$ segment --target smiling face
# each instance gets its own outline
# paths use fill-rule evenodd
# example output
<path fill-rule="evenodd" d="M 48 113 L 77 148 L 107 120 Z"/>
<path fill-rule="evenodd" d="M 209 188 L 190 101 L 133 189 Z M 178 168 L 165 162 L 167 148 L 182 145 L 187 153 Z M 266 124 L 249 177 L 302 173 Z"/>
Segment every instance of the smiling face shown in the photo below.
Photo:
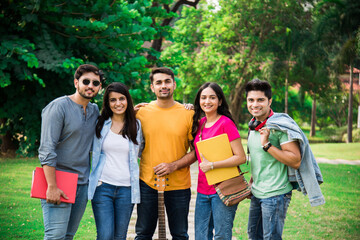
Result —
<path fill-rule="evenodd" d="M 151 84 L 151 90 L 154 92 L 158 99 L 164 99 L 164 100 L 168 99 L 172 99 L 174 90 L 176 89 L 176 83 L 173 78 L 169 75 L 164 73 L 156 73 L 153 77 L 153 81 Z"/>
<path fill-rule="evenodd" d="M 270 113 L 270 108 L 272 101 L 272 99 L 269 100 L 265 95 L 266 94 L 262 91 L 249 91 L 247 95 L 247 107 L 250 114 L 254 116 L 256 120 L 260 121 L 264 121 L 268 116 Z"/>
<path fill-rule="evenodd" d="M 82 74 L 80 78 L 74 80 L 75 86 L 80 96 L 86 99 L 91 99 L 97 95 L 99 90 L 101 89 L 100 76 L 92 72 L 87 72 L 83 74 Z M 85 83 L 89 83 L 87 85 L 83 84 L 85 79 Z M 97 85 L 98 81 L 100 84 Z M 95 84 L 94 86 L 94 82 L 96 82 Z"/>
<path fill-rule="evenodd" d="M 200 105 L 201 109 L 206 113 L 204 114 L 209 114 L 216 113 L 219 106 L 220 104 L 221 106 L 221 102 L 217 96 L 215 91 L 210 87 L 206 87 L 201 93 L 200 98 Z"/>
<path fill-rule="evenodd" d="M 113 115 L 121 115 L 125 114 L 127 107 L 128 104 L 126 96 L 120 93 L 116 92 L 110 92 L 109 95 L 109 100 L 108 98 L 110 108 L 113 113 Z"/>

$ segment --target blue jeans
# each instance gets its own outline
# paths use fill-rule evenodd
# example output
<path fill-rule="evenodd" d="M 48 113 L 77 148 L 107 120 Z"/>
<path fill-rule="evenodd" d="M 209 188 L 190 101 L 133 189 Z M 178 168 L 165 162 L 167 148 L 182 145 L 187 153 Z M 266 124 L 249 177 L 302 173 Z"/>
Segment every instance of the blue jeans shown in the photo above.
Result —
<path fill-rule="evenodd" d="M 131 202 L 131 187 L 117 186 L 111 185 L 106 183 L 102 183 L 101 185 L 96 188 L 92 202 L 92 206 L 97 230 L 97 239 L 104 240 L 116 239 L 119 240 L 126 240 L 127 232 L 129 223 L 134 206 Z"/>
<path fill-rule="evenodd" d="M 43 199 L 41 199 L 41 204 L 43 212 L 44 226 L 45 228 L 44 239 L 73 239 L 74 236 L 78 228 L 81 219 L 83 215 L 86 208 L 87 202 L 87 197 L 88 185 L 87 184 L 83 185 L 78 185 L 77 188 L 75 203 L 74 204 L 61 202 L 59 205 L 48 203 Z"/>
<path fill-rule="evenodd" d="M 229 207 L 224 204 L 219 197 L 218 194 L 205 195 L 200 193 L 197 193 L 196 205 L 195 210 L 195 239 L 200 240 L 213 239 L 213 229 L 215 229 L 215 234 L 214 239 L 232 240 L 232 232 L 233 222 L 236 212 L 238 204 Z"/>
<path fill-rule="evenodd" d="M 287 210 L 291 200 L 292 193 L 291 191 L 287 193 L 264 199 L 260 199 L 253 196 L 251 198 L 251 202 L 249 211 L 248 232 L 248 236 L 250 240 L 259 239 L 282 239 L 282 234 Z"/>
<path fill-rule="evenodd" d="M 187 233 L 188 227 L 188 216 L 191 193 L 190 189 L 165 191 L 164 195 L 164 199 L 170 232 L 173 240 L 187 239 L 189 238 Z M 136 233 L 137 235 L 135 239 L 140 240 L 151 240 L 156 229 L 158 217 L 158 195 L 157 190 L 154 190 L 142 181 L 140 181 L 141 203 L 137 205 L 137 213 L 138 215 L 136 225 Z"/>

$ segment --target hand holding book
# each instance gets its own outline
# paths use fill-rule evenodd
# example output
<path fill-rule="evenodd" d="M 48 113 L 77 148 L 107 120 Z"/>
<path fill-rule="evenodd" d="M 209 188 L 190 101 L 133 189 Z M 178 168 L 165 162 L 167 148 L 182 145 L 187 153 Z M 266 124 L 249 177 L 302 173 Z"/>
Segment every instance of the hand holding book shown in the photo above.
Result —
<path fill-rule="evenodd" d="M 56 180 L 56 184 L 52 183 L 48 183 L 45 176 L 44 169 L 36 166 L 36 170 L 33 173 L 32 185 L 31 190 L 31 197 L 35 198 L 46 199 L 50 203 L 58 204 L 61 202 L 73 203 L 75 202 L 78 178 L 78 174 L 61 171 L 55 170 Z"/>
<path fill-rule="evenodd" d="M 202 153 L 200 153 L 200 154 L 202 161 L 199 165 L 201 170 L 205 173 L 211 170 L 213 170 L 214 163 L 209 161 L 204 157 Z"/>
<path fill-rule="evenodd" d="M 67 200 L 69 199 L 65 193 L 55 185 L 56 186 L 49 186 L 49 184 L 46 193 L 46 200 L 48 203 L 59 204 L 61 203 L 61 197 Z"/>
<path fill-rule="evenodd" d="M 202 171 L 206 173 L 205 174 L 209 185 L 213 185 L 228 179 L 238 176 L 239 172 L 238 167 L 234 166 L 235 167 L 217 168 L 209 171 L 209 162 L 212 164 L 219 161 L 230 158 L 234 155 L 227 135 L 226 133 L 224 134 L 218 135 L 214 137 L 203 140 L 196 143 L 202 161 L 207 167 Z M 204 162 L 204 157 L 206 158 Z"/>

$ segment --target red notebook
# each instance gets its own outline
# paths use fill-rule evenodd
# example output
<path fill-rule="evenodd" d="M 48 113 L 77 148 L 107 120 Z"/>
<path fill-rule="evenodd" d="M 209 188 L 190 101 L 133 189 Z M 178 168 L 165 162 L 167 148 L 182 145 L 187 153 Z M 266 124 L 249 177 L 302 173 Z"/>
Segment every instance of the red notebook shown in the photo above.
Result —
<path fill-rule="evenodd" d="M 64 199 L 66 198 L 61 197 L 61 202 L 71 203 L 75 202 L 78 178 L 78 174 L 72 173 L 56 170 L 56 180 L 58 188 L 62 190 L 66 194 L 69 199 Z M 46 199 L 47 184 L 44 173 L 43 168 L 37 167 L 33 172 L 32 184 L 31 188 L 31 192 L 30 197 L 35 198 Z"/>

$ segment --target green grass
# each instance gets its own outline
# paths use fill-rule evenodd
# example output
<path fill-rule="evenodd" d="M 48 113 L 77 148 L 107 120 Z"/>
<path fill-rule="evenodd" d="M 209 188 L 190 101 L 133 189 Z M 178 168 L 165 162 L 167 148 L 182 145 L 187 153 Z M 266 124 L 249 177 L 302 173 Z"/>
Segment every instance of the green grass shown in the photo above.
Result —
<path fill-rule="evenodd" d="M 284 239 L 360 239 L 360 205 L 359 201 L 360 191 L 360 166 L 346 165 L 334 165 L 320 164 L 325 183 L 321 185 L 322 190 L 326 200 L 326 204 L 318 207 L 311 207 L 307 197 L 298 192 L 294 191 L 293 198 L 289 208 L 284 230 Z M 31 177 L 31 173 L 39 163 L 37 159 L 0 159 L 0 184 L 2 187 L 0 194 L 0 239 L 43 239 L 43 227 L 42 212 L 39 200 L 30 198 Z M 246 233 L 248 214 L 249 200 L 244 200 L 239 206 L 234 224 L 234 235 L 239 239 L 247 239 Z M 95 224 L 90 204 L 88 205 L 75 239 L 95 239 L 96 235 L 96 231 Z M 242 169 L 245 171 L 250 167 L 245 165 Z M 245 174 L 248 179 L 250 174 Z"/>
<path fill-rule="evenodd" d="M 283 236 L 284 239 L 330 239 L 360 239 L 360 204 L 359 200 L 360 194 L 360 166 L 348 165 L 339 165 L 319 164 L 324 178 L 324 182 L 321 186 L 322 192 L 326 201 L 324 205 L 316 207 L 311 207 L 309 202 L 308 197 L 297 191 L 293 191 L 293 196 L 287 214 Z M 247 233 L 246 235 L 249 206 L 250 200 L 247 199 L 242 202 L 239 205 L 234 223 L 234 227 L 233 231 L 237 239 L 247 239 Z M 249 166 L 244 166 L 242 170 L 249 170 Z M 248 179 L 251 174 L 246 174 Z"/>
<path fill-rule="evenodd" d="M 0 184 L 1 188 L 0 197 L 0 239 L 4 240 L 7 239 L 43 239 L 43 232 L 44 232 L 41 206 L 39 201 L 41 200 L 30 198 L 30 190 L 31 186 L 32 172 L 36 167 L 40 166 L 38 159 L 0 159 Z M 90 202 L 89 203 L 77 233 L 75 239 L 96 239 L 96 233 L 95 222 L 92 213 Z"/>
<path fill-rule="evenodd" d="M 318 157 L 330 159 L 337 159 L 356 160 L 360 160 L 360 143 L 327 143 L 323 144 L 312 144 L 310 145 L 315 157 Z"/>
<path fill-rule="evenodd" d="M 316 158 L 324 158 L 332 160 L 336 159 L 355 160 L 360 160 L 360 143 L 312 143 L 314 144 L 310 144 L 311 150 L 312 148 L 313 153 Z M 247 145 L 247 141 L 246 139 L 242 139 L 242 144 L 244 148 L 244 149 L 246 153 Z"/>

